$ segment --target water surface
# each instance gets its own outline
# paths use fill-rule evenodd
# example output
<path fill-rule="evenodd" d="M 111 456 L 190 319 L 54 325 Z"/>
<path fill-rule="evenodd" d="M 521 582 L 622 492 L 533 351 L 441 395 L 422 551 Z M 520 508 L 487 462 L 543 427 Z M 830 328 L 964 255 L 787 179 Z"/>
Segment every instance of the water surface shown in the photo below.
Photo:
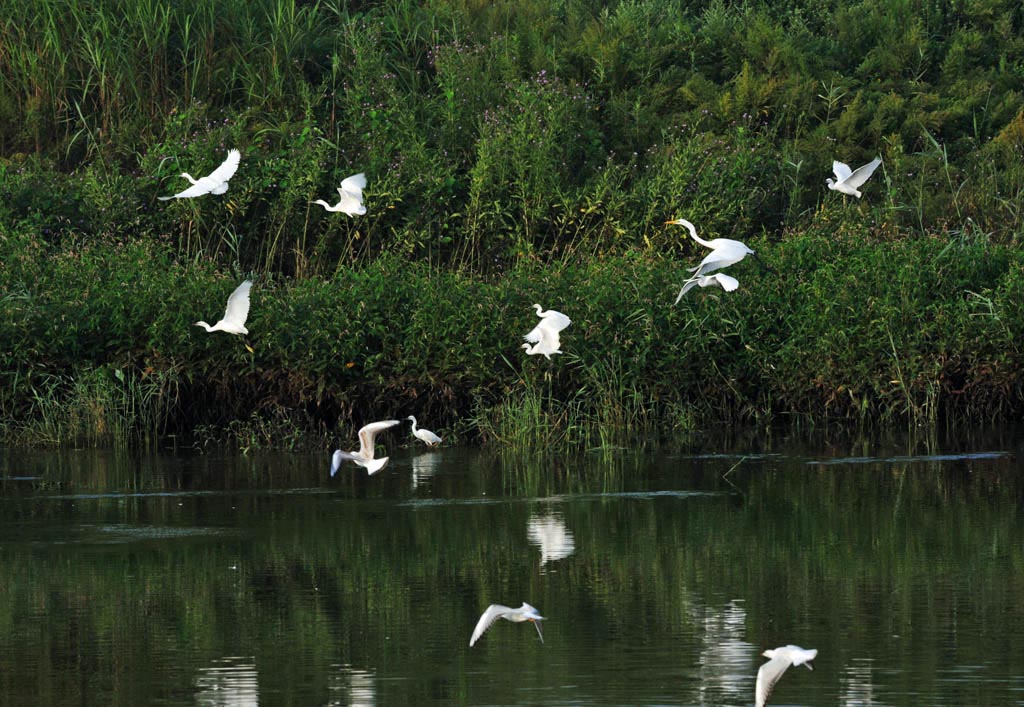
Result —
<path fill-rule="evenodd" d="M 1011 439 L 956 445 L 799 444 L 782 441 L 667 453 L 624 451 L 559 458 L 528 458 L 457 448 L 391 450 L 392 464 L 373 478 L 348 464 L 335 480 L 327 477 L 327 454 L 234 455 L 166 451 L 145 456 L 89 451 L 38 452 L 2 451 L 0 464 L 0 704 L 316 705 L 751 705 L 760 651 L 791 642 L 820 650 L 814 671 L 791 669 L 779 683 L 772 705 L 1024 705 L 1024 487 L 1019 450 Z M 526 600 L 545 615 L 543 644 L 531 626 L 497 622 L 471 650 L 468 639 L 480 614 L 492 601 L 517 606 Z"/>

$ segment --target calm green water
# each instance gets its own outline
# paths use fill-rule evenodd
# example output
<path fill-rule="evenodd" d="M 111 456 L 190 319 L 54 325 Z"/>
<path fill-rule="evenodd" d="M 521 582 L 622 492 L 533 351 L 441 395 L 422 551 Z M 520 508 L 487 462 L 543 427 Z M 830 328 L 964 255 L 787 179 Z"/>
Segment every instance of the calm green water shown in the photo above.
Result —
<path fill-rule="evenodd" d="M 820 650 L 814 672 L 793 668 L 780 680 L 772 705 L 1023 705 L 1024 701 L 1024 471 L 1017 442 L 998 439 L 980 444 L 937 447 L 853 445 L 810 448 L 777 440 L 726 452 L 585 454 L 575 458 L 525 459 L 454 448 L 393 450 L 390 467 L 372 479 L 349 464 L 336 480 L 327 478 L 328 455 L 235 456 L 169 452 L 140 458 L 103 452 L 0 452 L 0 705 L 449 705 L 751 705 L 760 651 L 791 642 Z M 530 624 L 496 623 L 472 650 L 467 643 L 478 616 L 491 602 L 515 605 L 529 601 L 545 616 L 543 644 Z"/>

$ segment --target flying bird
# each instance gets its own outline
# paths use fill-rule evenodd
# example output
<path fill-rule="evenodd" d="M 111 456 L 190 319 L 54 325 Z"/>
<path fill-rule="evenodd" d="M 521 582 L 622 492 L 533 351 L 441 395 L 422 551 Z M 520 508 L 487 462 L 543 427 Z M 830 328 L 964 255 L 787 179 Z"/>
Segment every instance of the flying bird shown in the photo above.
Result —
<path fill-rule="evenodd" d="M 430 430 L 422 429 L 423 428 L 417 429 L 417 422 L 415 416 L 410 415 L 406 419 L 412 421 L 412 432 L 414 436 L 429 446 L 434 446 L 439 445 L 442 441 L 442 439 Z"/>
<path fill-rule="evenodd" d="M 203 327 L 207 332 L 222 331 L 233 334 L 242 335 L 248 334 L 245 324 L 250 307 L 250 290 L 253 283 L 249 280 L 245 280 L 232 293 L 229 297 L 223 318 L 211 326 L 204 321 L 196 321 L 194 325 Z"/>
<path fill-rule="evenodd" d="M 756 707 L 764 707 L 773 690 L 775 685 L 790 665 L 798 666 L 805 665 L 808 669 L 813 670 L 810 661 L 815 659 L 818 651 L 814 649 L 806 649 L 793 645 L 788 645 L 774 649 L 765 650 L 762 655 L 771 659 L 759 668 L 756 681 L 755 694 Z"/>
<path fill-rule="evenodd" d="M 322 205 L 328 212 L 342 212 L 350 216 L 366 214 L 366 208 L 363 203 L 363 190 L 366 186 L 366 178 L 364 172 L 343 179 L 338 190 L 340 197 L 338 203 L 332 206 L 323 200 L 316 200 L 311 203 Z"/>
<path fill-rule="evenodd" d="M 512 622 L 519 623 L 529 621 L 534 625 L 543 644 L 543 637 L 539 623 L 544 617 L 540 616 L 535 608 L 525 602 L 517 609 L 492 603 L 481 616 L 477 623 L 470 640 L 469 644 L 471 648 L 483 634 L 499 617 Z"/>
<path fill-rule="evenodd" d="M 863 194 L 857 189 L 866 182 L 882 162 L 881 157 L 876 157 L 874 160 L 852 171 L 847 164 L 837 161 L 833 161 L 833 171 L 836 178 L 834 182 L 830 177 L 826 181 L 829 189 L 860 198 Z"/>
<path fill-rule="evenodd" d="M 707 286 L 715 283 L 700 284 L 698 280 L 712 272 L 736 263 L 742 260 L 748 255 L 756 256 L 755 252 L 743 243 L 734 239 L 718 238 L 708 241 L 699 237 L 693 224 L 684 218 L 665 222 L 674 225 L 682 225 L 686 227 L 695 241 L 712 250 L 701 262 L 698 266 L 689 269 L 693 274 L 683 286 L 676 300 L 676 304 L 685 293 L 695 285 Z M 730 277 L 731 282 L 718 282 L 726 291 L 730 291 L 728 285 L 735 283 L 738 287 L 738 281 Z"/>
<path fill-rule="evenodd" d="M 158 197 L 162 201 L 173 199 L 198 197 L 209 193 L 216 194 L 224 194 L 228 188 L 228 182 L 235 173 L 240 163 L 240 152 L 236 149 L 231 149 L 223 163 L 208 175 L 199 179 L 195 179 L 189 173 L 183 173 L 179 175 L 191 182 L 192 186 L 174 195 Z"/>
<path fill-rule="evenodd" d="M 737 279 L 723 273 L 715 273 L 711 275 L 697 276 L 692 277 L 685 282 L 677 298 L 676 304 L 685 293 L 695 286 L 705 287 L 714 286 L 719 286 L 728 293 L 734 291 L 738 288 L 739 284 Z"/>
<path fill-rule="evenodd" d="M 343 461 L 351 461 L 367 469 L 368 475 L 372 475 L 384 468 L 390 457 L 385 457 L 377 459 L 374 456 L 374 441 L 377 434 L 384 430 L 399 424 L 399 420 L 386 420 L 370 423 L 362 427 L 358 433 L 360 444 L 359 450 L 355 452 L 346 452 L 339 449 L 333 453 L 330 474 L 333 478 Z"/>
<path fill-rule="evenodd" d="M 570 325 L 571 321 L 566 315 L 554 310 L 543 311 L 541 304 L 533 304 L 541 320 L 532 330 L 523 337 L 525 341 L 533 343 L 532 348 L 529 343 L 521 345 L 528 355 L 542 354 L 549 359 L 552 354 L 561 354 L 560 345 L 560 332 Z"/>

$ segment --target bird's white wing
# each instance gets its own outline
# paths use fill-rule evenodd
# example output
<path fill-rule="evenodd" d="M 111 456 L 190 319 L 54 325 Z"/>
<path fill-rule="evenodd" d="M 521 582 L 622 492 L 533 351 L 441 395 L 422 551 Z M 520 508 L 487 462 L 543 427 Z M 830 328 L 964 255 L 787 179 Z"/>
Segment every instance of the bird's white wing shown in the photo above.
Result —
<path fill-rule="evenodd" d="M 541 341 L 542 335 L 542 330 L 543 322 L 537 325 L 529 332 L 523 337 L 525 341 L 532 343 L 537 343 Z"/>
<path fill-rule="evenodd" d="M 374 439 L 378 432 L 396 425 L 400 424 L 400 420 L 387 420 L 370 423 L 362 427 L 358 433 L 360 444 L 359 454 L 372 459 L 374 455 Z"/>
<path fill-rule="evenodd" d="M 548 327 L 555 332 L 559 332 L 567 327 L 571 324 L 571 320 L 567 316 L 560 312 L 553 310 L 549 310 L 543 318 L 541 324 Z"/>
<path fill-rule="evenodd" d="M 212 172 L 208 175 L 207 179 L 211 180 L 216 185 L 228 181 L 235 173 L 240 163 L 240 151 L 236 149 L 230 150 L 226 159 Z"/>
<path fill-rule="evenodd" d="M 252 281 L 246 280 L 235 289 L 228 299 L 227 305 L 224 316 L 224 321 L 239 325 L 244 326 L 250 307 L 250 298 L 249 293 L 252 285 Z"/>
<path fill-rule="evenodd" d="M 808 663 L 816 658 L 818 651 L 817 649 L 804 649 L 799 646 L 793 645 L 788 645 L 781 649 L 784 653 L 785 657 L 789 659 L 791 663 L 795 666 L 803 665 L 812 671 L 813 667 Z"/>
<path fill-rule="evenodd" d="M 164 196 L 158 197 L 159 200 L 164 201 L 172 199 L 188 198 L 192 198 L 204 195 L 210 193 L 214 185 L 206 176 L 188 188 L 171 196 Z"/>
<path fill-rule="evenodd" d="M 692 269 L 700 275 L 705 275 L 710 272 L 720 268 L 725 267 L 741 260 L 743 256 L 738 254 L 730 249 L 719 249 L 714 251 L 704 258 L 696 269 Z"/>
<path fill-rule="evenodd" d="M 333 477 L 340 467 L 343 461 L 356 459 L 352 454 L 343 451 L 339 449 L 334 452 L 332 456 L 332 461 L 330 471 L 330 475 Z"/>
<path fill-rule="evenodd" d="M 790 661 L 786 658 L 782 657 L 775 657 L 765 663 L 759 668 L 756 681 L 755 692 L 755 701 L 756 707 L 764 707 L 773 690 L 775 685 L 780 678 L 790 665 Z"/>
<path fill-rule="evenodd" d="M 364 172 L 346 178 L 341 182 L 340 191 L 341 191 L 361 197 L 362 191 L 366 188 L 367 182 Z"/>
<path fill-rule="evenodd" d="M 471 637 L 469 644 L 471 648 L 475 643 L 491 625 L 496 620 L 503 615 L 511 611 L 509 607 L 501 605 L 493 604 L 487 608 L 478 621 Z"/>
<path fill-rule="evenodd" d="M 849 177 L 852 172 L 850 167 L 846 164 L 838 161 L 833 161 L 833 171 L 836 177 L 837 181 L 841 182 Z"/>
<path fill-rule="evenodd" d="M 350 216 L 357 215 L 361 215 L 366 213 L 366 208 L 362 203 L 361 196 L 353 196 L 340 188 L 338 189 L 340 197 L 338 204 L 336 204 L 335 209 Z"/>
<path fill-rule="evenodd" d="M 701 286 L 706 287 L 716 284 L 722 287 L 726 292 L 730 292 L 734 291 L 738 288 L 739 284 L 737 279 L 724 273 L 718 273 L 705 278 L 701 278 Z"/>
<path fill-rule="evenodd" d="M 855 189 L 859 188 L 873 173 L 882 162 L 881 157 L 876 157 L 874 160 L 854 170 L 850 175 L 846 177 L 845 184 Z"/>
<path fill-rule="evenodd" d="M 674 304 L 678 304 L 682 297 L 691 289 L 696 286 L 700 278 L 696 276 L 687 280 L 683 285 L 674 303 Z"/>
<path fill-rule="evenodd" d="M 538 352 L 550 354 L 556 352 L 560 353 L 560 340 L 559 331 L 549 326 L 546 319 L 538 326 L 540 333 L 540 337 L 538 341 Z"/>
<path fill-rule="evenodd" d="M 338 190 L 339 196 L 339 201 L 335 208 L 351 216 L 356 215 L 361 215 L 366 213 L 366 209 L 362 202 L 363 197 L 362 192 L 366 185 L 366 179 L 364 174 L 360 173 L 349 177 L 343 180 Z"/>

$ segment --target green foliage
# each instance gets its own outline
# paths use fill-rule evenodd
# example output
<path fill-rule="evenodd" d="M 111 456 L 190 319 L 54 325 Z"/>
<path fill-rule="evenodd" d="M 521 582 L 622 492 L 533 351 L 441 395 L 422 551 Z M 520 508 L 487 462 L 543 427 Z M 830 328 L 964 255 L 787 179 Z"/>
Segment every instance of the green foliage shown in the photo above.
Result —
<path fill-rule="evenodd" d="M 268 273 L 318 276 L 388 251 L 447 265 L 488 270 L 518 258 L 548 258 L 662 245 L 650 226 L 681 210 L 710 231 L 748 237 L 810 223 L 820 204 L 840 198 L 822 188 L 833 158 L 853 164 L 882 154 L 886 179 L 873 179 L 866 208 L 887 209 L 886 218 L 902 231 L 931 233 L 973 222 L 999 242 L 1013 242 L 1021 203 L 1019 168 L 1000 151 L 1018 150 L 1023 97 L 1017 85 L 1024 56 L 1020 8 L 1004 0 L 969 2 L 958 9 L 865 1 L 833 10 L 811 3 L 684 4 L 673 0 L 632 0 L 593 7 L 576 3 L 381 3 L 355 11 L 342 3 L 303 4 L 280 0 L 197 2 L 174 6 L 106 0 L 92 5 L 14 2 L 0 33 L 0 145 L 5 158 L 0 190 L 14 197 L 14 217 L 30 215 L 52 230 L 170 238 L 183 259 L 202 257 Z M 224 198 L 163 206 L 154 197 L 181 184 L 179 171 L 212 168 L 230 146 L 244 150 L 243 165 Z M 367 172 L 369 213 L 356 223 L 320 212 L 308 202 L 332 193 L 341 178 L 359 171 Z"/>
<path fill-rule="evenodd" d="M 866 0 L 835 8 L 815 2 L 632 0 L 604 4 L 397 0 L 358 6 L 285 0 L 79 3 L 16 0 L 0 22 L 0 232 L 4 391 L 0 403 L 6 421 L 30 414 L 33 389 L 65 401 L 96 371 L 175 371 L 180 428 L 256 420 L 234 436 L 265 447 L 261 426 L 323 428 L 373 410 L 420 402 L 443 417 L 476 408 L 479 419 L 521 412 L 558 418 L 563 439 L 599 436 L 615 426 L 685 425 L 713 414 L 762 419 L 782 411 L 935 418 L 949 409 L 1016 409 L 1017 268 L 1013 249 L 1024 221 L 1023 10 L 1007 0 L 974 0 L 954 5 Z M 752 241 L 785 275 L 744 278 L 738 297 L 701 292 L 677 308 L 664 307 L 681 276 L 669 255 L 697 259 L 700 250 L 678 229 L 661 225 L 675 215 L 691 219 L 704 234 Z M 528 306 L 537 299 L 563 301 L 586 347 L 566 353 L 543 386 L 520 369 L 509 320 L 529 323 Z M 215 315 L 243 273 L 259 280 L 254 353 L 224 336 L 199 337 L 190 320 Z M 179 173 L 206 174 L 235 146 L 243 161 L 226 194 L 182 202 L 157 202 L 183 185 Z M 878 154 L 885 160 L 858 202 L 824 189 L 833 158 L 857 166 Z M 367 214 L 354 220 L 310 204 L 355 172 L 367 173 Z"/>
<path fill-rule="evenodd" d="M 718 419 L 767 421 L 786 413 L 819 419 L 952 421 L 967 416 L 1019 412 L 1022 358 L 1024 262 L 1016 249 L 997 245 L 973 229 L 943 238 L 887 240 L 884 225 L 856 224 L 839 208 L 819 213 L 820 230 L 790 234 L 769 250 L 754 242 L 776 274 L 760 271 L 750 258 L 732 269 L 743 285 L 735 294 L 699 288 L 671 306 L 686 261 L 638 256 L 594 258 L 586 264 L 551 267 L 525 261 L 497 280 L 386 257 L 321 278 L 280 281 L 257 277 L 247 338 L 205 333 L 191 323 L 220 316 L 224 301 L 242 276 L 215 272 L 206 262 L 177 265 L 168 248 L 128 243 L 102 243 L 41 257 L 48 247 L 36 237 L 3 239 L 2 286 L 0 409 L 8 438 L 56 440 L 102 435 L 87 430 L 190 431 L 202 426 L 204 439 L 231 438 L 246 448 L 301 445 L 299 430 L 315 439 L 368 419 L 416 414 L 442 427 L 456 427 L 473 412 L 468 435 L 532 445 L 579 444 L 613 446 Z M 563 356 L 525 357 L 519 337 L 535 325 L 534 301 L 570 313 L 574 324 L 563 334 Z M 24 420 L 41 419 L 44 432 L 22 434 Z M 98 407 L 109 412 L 91 419 L 81 411 Z"/>

